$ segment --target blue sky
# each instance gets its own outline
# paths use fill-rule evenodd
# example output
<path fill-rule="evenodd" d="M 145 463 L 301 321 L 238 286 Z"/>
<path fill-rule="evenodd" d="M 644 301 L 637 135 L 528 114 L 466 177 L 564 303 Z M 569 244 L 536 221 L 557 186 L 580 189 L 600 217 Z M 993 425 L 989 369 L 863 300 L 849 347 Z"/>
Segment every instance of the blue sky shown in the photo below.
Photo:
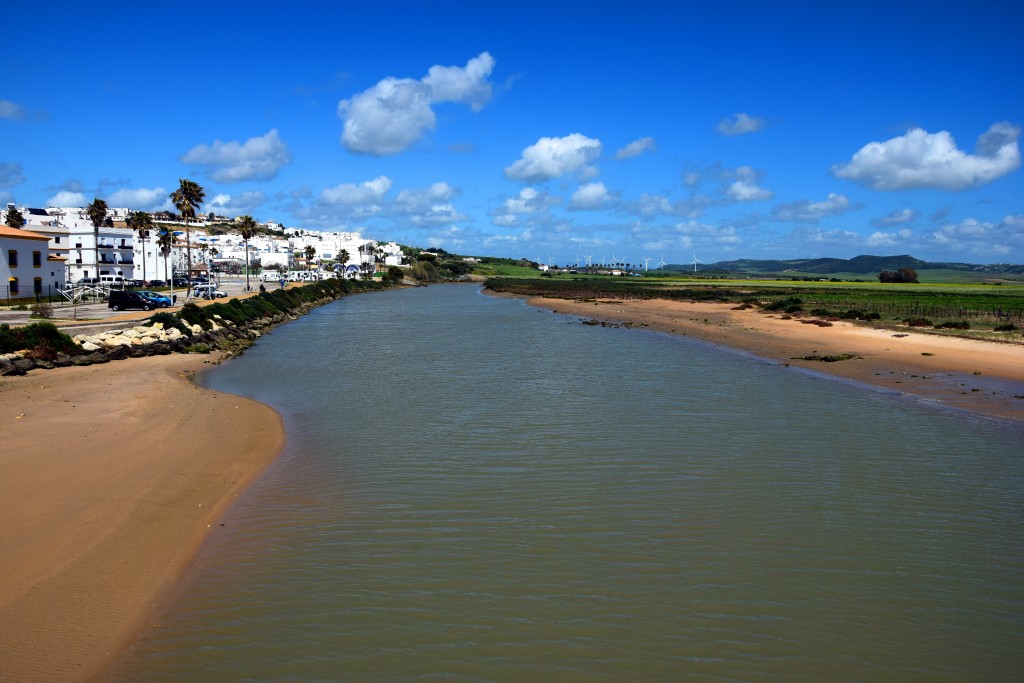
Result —
<path fill-rule="evenodd" d="M 1024 186 L 1019 139 L 1024 121 L 1024 8 L 1013 2 L 946 3 L 568 2 L 462 3 L 458 2 L 290 3 L 265 9 L 250 3 L 213 1 L 192 6 L 160 3 L 17 3 L 4 14 L 12 35 L 0 58 L 0 200 L 33 206 L 86 204 L 96 197 L 137 210 L 168 208 L 167 196 L 183 177 L 198 181 L 208 192 L 203 210 L 312 229 L 361 231 L 368 237 L 457 252 L 571 262 L 578 257 L 677 263 L 748 258 L 844 257 L 909 253 L 922 259 L 987 263 L 1024 261 Z"/>

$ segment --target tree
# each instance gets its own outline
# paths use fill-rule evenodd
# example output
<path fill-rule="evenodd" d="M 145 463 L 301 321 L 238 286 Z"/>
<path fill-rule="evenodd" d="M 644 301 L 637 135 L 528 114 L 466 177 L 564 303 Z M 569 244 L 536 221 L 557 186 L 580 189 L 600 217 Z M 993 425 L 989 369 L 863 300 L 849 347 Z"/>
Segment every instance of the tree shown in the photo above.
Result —
<path fill-rule="evenodd" d="M 98 280 L 100 274 L 99 269 L 100 262 L 98 236 L 99 228 L 105 222 L 108 209 L 107 203 L 103 200 L 98 198 L 94 198 L 93 202 L 86 206 L 86 215 L 94 227 L 94 247 L 96 271 L 95 276 Z"/>
<path fill-rule="evenodd" d="M 248 215 L 244 215 L 238 219 L 239 232 L 244 242 L 245 256 L 246 286 L 246 291 L 250 291 L 250 283 L 249 240 L 256 235 L 257 224 L 254 219 Z"/>
<path fill-rule="evenodd" d="M 173 234 L 170 230 L 166 229 L 159 234 L 157 241 L 158 248 L 164 259 L 165 267 L 165 279 L 170 285 L 173 294 L 173 279 L 168 277 L 168 266 L 167 261 L 172 251 L 173 245 Z"/>
<path fill-rule="evenodd" d="M 181 214 L 185 223 L 187 264 L 186 268 L 187 287 L 186 296 L 187 298 L 191 290 L 191 234 L 189 221 L 195 219 L 197 209 L 203 202 L 205 198 L 205 190 L 197 183 L 188 179 L 179 179 L 180 187 L 169 195 L 170 199 Z"/>
<path fill-rule="evenodd" d="M 304 251 L 304 254 L 306 259 L 307 271 L 311 270 L 312 261 L 316 253 L 316 249 L 311 245 L 307 245 Z"/>
<path fill-rule="evenodd" d="M 881 283 L 918 283 L 918 276 L 915 270 L 911 268 L 901 268 L 894 272 L 890 271 L 881 271 L 878 276 Z"/>
<path fill-rule="evenodd" d="M 153 227 L 152 217 L 148 212 L 140 211 L 131 213 L 127 222 L 129 228 L 137 234 L 142 244 L 143 271 L 143 278 L 144 284 L 147 279 L 146 258 L 146 241 L 150 235 L 150 231 Z"/>
<path fill-rule="evenodd" d="M 25 224 L 25 217 L 12 205 L 8 207 L 8 208 L 5 218 L 5 224 L 10 227 L 16 229 L 21 229 Z"/>

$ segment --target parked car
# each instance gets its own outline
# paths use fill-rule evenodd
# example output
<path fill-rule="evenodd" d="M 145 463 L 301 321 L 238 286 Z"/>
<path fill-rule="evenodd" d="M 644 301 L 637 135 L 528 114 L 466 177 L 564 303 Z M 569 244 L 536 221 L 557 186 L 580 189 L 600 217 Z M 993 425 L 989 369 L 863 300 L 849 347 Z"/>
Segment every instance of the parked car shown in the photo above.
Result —
<path fill-rule="evenodd" d="M 179 277 L 175 277 L 171 280 L 174 287 L 186 287 L 190 284 L 187 278 Z"/>
<path fill-rule="evenodd" d="M 166 286 L 166 282 L 163 280 L 156 279 L 158 280 L 150 280 L 147 284 L 151 287 L 162 287 Z"/>
<path fill-rule="evenodd" d="M 139 294 L 143 295 L 153 301 L 156 307 L 170 307 L 174 303 L 171 297 L 149 290 L 137 290 Z"/>
<path fill-rule="evenodd" d="M 228 296 L 224 292 L 217 289 L 215 285 L 209 284 L 201 284 L 193 288 L 193 296 L 197 298 L 210 299 L 225 297 Z"/>
<path fill-rule="evenodd" d="M 155 302 L 136 291 L 128 290 L 111 290 L 108 301 L 108 307 L 115 311 L 137 308 L 148 311 L 158 307 Z"/>
<path fill-rule="evenodd" d="M 82 277 L 75 283 L 78 285 L 94 285 L 99 284 L 100 280 L 96 277 Z"/>

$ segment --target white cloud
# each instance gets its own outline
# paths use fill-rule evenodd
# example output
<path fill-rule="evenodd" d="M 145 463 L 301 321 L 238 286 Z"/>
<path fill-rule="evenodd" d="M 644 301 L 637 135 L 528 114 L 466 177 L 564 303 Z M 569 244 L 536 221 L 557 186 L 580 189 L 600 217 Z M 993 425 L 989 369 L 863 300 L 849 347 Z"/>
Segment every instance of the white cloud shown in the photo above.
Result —
<path fill-rule="evenodd" d="M 876 232 L 869 236 L 866 241 L 866 246 L 877 248 L 896 248 L 910 240 L 913 236 L 912 230 L 906 229 L 902 229 L 895 232 L 886 232 L 882 231 Z"/>
<path fill-rule="evenodd" d="M 24 107 L 12 101 L 4 99 L 0 99 L 0 119 L 17 120 L 21 120 L 27 118 L 28 114 Z"/>
<path fill-rule="evenodd" d="M 249 213 L 263 204 L 267 198 L 261 191 L 247 191 L 235 196 L 227 194 L 219 194 L 206 203 L 205 210 L 230 215 L 237 215 Z"/>
<path fill-rule="evenodd" d="M 804 200 L 778 205 L 771 212 L 771 219 L 781 221 L 816 222 L 828 216 L 841 215 L 852 208 L 849 199 L 841 194 L 829 193 L 827 200 L 820 202 L 813 202 L 809 200 Z"/>
<path fill-rule="evenodd" d="M 0 187 L 8 187 L 20 184 L 25 180 L 22 170 L 22 166 L 16 162 L 0 162 Z"/>
<path fill-rule="evenodd" d="M 716 131 L 722 134 L 732 136 L 757 132 L 763 129 L 764 123 L 760 117 L 753 117 L 741 112 L 734 115 L 732 119 L 728 118 L 723 119 L 716 125 Z"/>
<path fill-rule="evenodd" d="M 64 190 L 59 192 L 47 201 L 47 207 L 85 207 L 90 202 L 84 193 L 68 191 Z"/>
<path fill-rule="evenodd" d="M 598 182 L 581 185 L 573 194 L 570 202 L 568 206 L 569 210 L 597 210 L 602 208 L 613 198 L 603 183 Z"/>
<path fill-rule="evenodd" d="M 616 152 L 616 159 L 620 160 L 635 157 L 640 155 L 647 151 L 652 151 L 657 148 L 654 138 L 650 137 L 643 137 L 628 144 Z"/>
<path fill-rule="evenodd" d="M 107 199 L 108 205 L 112 207 L 123 207 L 141 211 L 155 211 L 172 207 L 169 198 L 169 193 L 162 187 L 155 188 L 123 189 L 113 192 Z"/>
<path fill-rule="evenodd" d="M 1015 253 L 1019 254 L 1024 247 L 1024 215 L 1007 215 L 998 223 L 979 221 L 975 219 L 967 219 L 958 223 L 944 225 L 930 235 L 930 239 L 946 249 L 970 252 L 975 254 L 1004 255 Z"/>
<path fill-rule="evenodd" d="M 391 179 L 385 175 L 381 175 L 372 180 L 368 180 L 357 185 L 345 181 L 339 185 L 324 188 L 321 192 L 321 201 L 328 205 L 353 207 L 364 206 L 378 206 L 383 203 L 384 197 L 391 188 Z"/>
<path fill-rule="evenodd" d="M 494 211 L 493 225 L 507 227 L 515 225 L 519 222 L 518 217 L 528 215 L 545 213 L 551 207 L 560 203 L 560 199 L 547 193 L 539 191 L 531 187 L 522 189 L 516 197 L 506 199 L 500 207 Z"/>
<path fill-rule="evenodd" d="M 542 137 L 535 144 L 523 149 L 522 158 L 505 168 L 505 175 L 510 179 L 530 183 L 552 179 L 571 173 L 590 178 L 598 172 L 591 164 L 601 155 L 602 146 L 600 141 L 577 133 L 560 138 Z"/>
<path fill-rule="evenodd" d="M 251 138 L 242 143 L 235 141 L 223 142 L 216 139 L 211 145 L 203 144 L 195 146 L 181 157 L 182 162 L 205 167 L 211 178 L 219 182 L 228 183 L 252 180 L 268 180 L 274 178 L 281 169 L 291 161 L 287 146 L 281 141 L 277 130 L 273 129 L 264 135 Z"/>
<path fill-rule="evenodd" d="M 975 155 L 967 154 L 957 148 L 952 136 L 947 130 L 932 134 L 917 127 L 904 135 L 882 142 L 871 142 L 856 152 L 848 163 L 833 165 L 832 172 L 836 177 L 855 181 L 876 190 L 937 189 L 956 191 L 990 182 L 1017 169 L 1022 161 L 1017 142 L 1021 132 L 1021 128 L 1007 122 L 999 122 L 991 126 L 977 141 Z"/>
<path fill-rule="evenodd" d="M 447 202 L 456 197 L 458 193 L 456 189 L 444 182 L 438 182 L 425 189 L 404 189 L 399 192 L 395 202 L 398 207 L 403 210 L 413 212 L 426 209 L 438 202 Z"/>
<path fill-rule="evenodd" d="M 492 86 L 487 80 L 495 65 L 495 60 L 487 51 L 469 60 L 464 68 L 454 67 L 432 66 L 422 82 L 431 88 L 431 102 L 453 101 L 467 104 L 475 111 L 480 111 L 492 97 Z"/>
<path fill-rule="evenodd" d="M 405 78 L 385 78 L 372 87 L 338 103 L 337 114 L 344 122 L 341 143 L 352 152 L 377 156 L 391 155 L 407 150 L 426 133 L 435 129 L 436 117 L 431 105 L 440 102 L 454 101 L 469 105 L 475 111 L 479 111 L 491 99 L 491 84 L 487 81 L 496 61 L 486 51 L 469 61 L 465 67 L 432 66 L 426 77 L 420 80 Z"/>
<path fill-rule="evenodd" d="M 760 187 L 757 183 L 757 174 L 750 166 L 741 166 L 735 172 L 736 180 L 728 186 L 725 193 L 728 198 L 736 202 L 760 201 L 774 198 L 774 193 Z"/>
<path fill-rule="evenodd" d="M 907 208 L 891 211 L 883 217 L 873 220 L 871 224 L 881 227 L 904 224 L 914 221 L 921 213 Z"/>

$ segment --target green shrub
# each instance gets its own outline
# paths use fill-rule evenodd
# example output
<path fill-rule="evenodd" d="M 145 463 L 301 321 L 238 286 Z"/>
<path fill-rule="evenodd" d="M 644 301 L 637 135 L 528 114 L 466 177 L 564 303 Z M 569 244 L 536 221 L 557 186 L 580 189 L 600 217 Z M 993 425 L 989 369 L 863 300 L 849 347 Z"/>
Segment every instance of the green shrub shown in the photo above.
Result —
<path fill-rule="evenodd" d="M 38 322 L 24 327 L 11 329 L 7 324 L 0 324 L 0 353 L 8 353 L 24 350 L 38 350 L 48 356 L 58 353 L 79 354 L 84 351 L 71 338 L 63 333 L 54 325 L 48 322 Z"/>
<path fill-rule="evenodd" d="M 778 311 L 785 310 L 789 313 L 788 309 L 795 306 L 800 307 L 803 302 L 800 298 L 794 297 L 788 297 L 784 299 L 766 304 L 763 308 L 768 311 Z M 802 310 L 802 308 L 798 308 L 795 310 Z"/>
<path fill-rule="evenodd" d="M 933 327 L 934 325 L 931 321 L 925 318 L 906 318 L 903 322 L 909 326 L 914 327 Z"/>
<path fill-rule="evenodd" d="M 955 329 L 966 330 L 970 329 L 970 324 L 966 321 L 947 321 L 945 322 L 935 324 L 935 328 L 940 329 Z"/>
<path fill-rule="evenodd" d="M 993 331 L 1002 332 L 1010 332 L 1014 331 L 1018 329 L 1013 323 L 1005 323 L 1007 324 L 1002 324 L 995 327 Z"/>

